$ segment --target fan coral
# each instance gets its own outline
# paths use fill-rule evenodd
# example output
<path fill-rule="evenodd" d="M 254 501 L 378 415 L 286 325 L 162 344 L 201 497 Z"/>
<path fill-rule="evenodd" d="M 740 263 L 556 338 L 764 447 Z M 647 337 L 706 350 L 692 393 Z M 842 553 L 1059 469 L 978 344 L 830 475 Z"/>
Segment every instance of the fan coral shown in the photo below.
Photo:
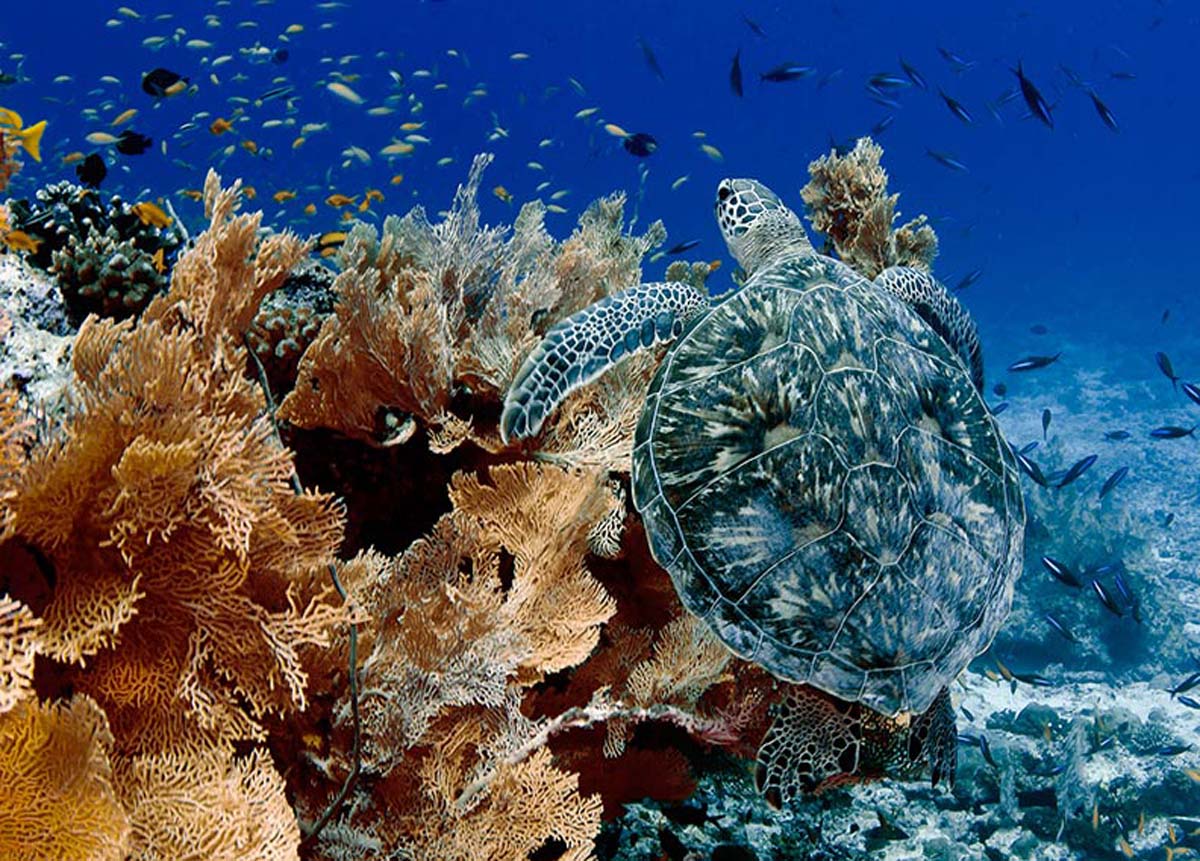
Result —
<path fill-rule="evenodd" d="M 10 205 L 12 226 L 41 243 L 27 258 L 34 266 L 55 273 L 75 324 L 91 313 L 120 319 L 138 314 L 153 296 L 166 290 L 168 280 L 167 269 L 183 244 L 183 235 L 177 227 L 160 228 L 144 221 L 130 205 L 114 194 L 105 205 L 99 191 L 61 182 L 38 190 L 33 200 L 13 200 Z"/>
<path fill-rule="evenodd" d="M 639 262 L 646 252 L 662 243 L 666 233 L 658 222 L 639 238 L 622 234 L 623 196 L 598 201 L 581 216 L 577 231 L 559 244 L 544 231 L 545 208 L 538 201 L 524 205 L 511 229 L 481 227 L 476 199 L 483 172 L 492 157 L 479 156 L 444 221 L 431 225 L 420 206 L 402 218 L 388 217 L 381 236 L 363 224 L 352 229 L 336 260 L 341 271 L 334 283 L 336 309 L 301 360 L 296 388 L 281 404 L 280 417 L 302 428 L 326 427 L 372 443 L 400 443 L 410 438 L 418 424 L 429 431 L 435 449 L 446 452 L 468 438 L 487 448 L 499 447 L 492 418 L 523 356 L 535 345 L 550 323 L 640 279 Z M 601 422 L 620 422 L 620 417 L 604 413 Z M 481 429 L 473 424 L 479 417 L 488 423 Z"/>
<path fill-rule="evenodd" d="M 0 580 L 13 597 L 36 609 L 39 623 L 32 629 L 19 606 L 6 611 L 37 654 L 52 659 L 38 693 L 72 690 L 92 698 L 108 720 L 115 792 L 130 816 L 132 851 L 142 857 L 294 857 L 299 835 L 278 775 L 261 749 L 234 756 L 266 736 L 266 719 L 307 707 L 308 664 L 348 614 L 320 584 L 342 538 L 342 510 L 327 494 L 293 492 L 290 454 L 276 442 L 261 391 L 246 378 L 242 337 L 263 297 L 278 287 L 308 247 L 289 233 L 259 237 L 261 215 L 236 215 L 239 186 L 223 190 L 211 171 L 204 187 L 210 226 L 176 265 L 169 293 L 154 298 L 137 323 L 88 318 L 75 340 L 73 362 L 78 396 L 71 414 L 34 446 L 5 493 L 10 543 L 31 548 L 41 565 L 6 571 Z M 5 672 L 21 680 L 26 664 L 8 659 Z"/>
<path fill-rule="evenodd" d="M 838 255 L 849 265 L 871 279 L 890 266 L 908 266 L 929 270 L 937 253 L 937 237 L 923 214 L 893 230 L 893 225 L 899 214 L 895 208 L 900 194 L 887 195 L 887 174 L 880 164 L 882 148 L 866 137 L 858 140 L 853 150 L 843 157 L 833 152 L 809 164 L 810 181 L 801 191 L 812 225 L 831 241 Z"/>

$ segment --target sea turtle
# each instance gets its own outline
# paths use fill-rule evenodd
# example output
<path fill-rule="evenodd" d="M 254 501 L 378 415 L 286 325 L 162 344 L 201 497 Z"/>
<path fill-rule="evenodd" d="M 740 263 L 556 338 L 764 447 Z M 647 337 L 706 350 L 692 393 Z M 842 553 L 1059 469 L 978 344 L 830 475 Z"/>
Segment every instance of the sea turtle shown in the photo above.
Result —
<path fill-rule="evenodd" d="M 913 777 L 929 767 L 933 783 L 953 781 L 957 738 L 948 685 L 988 645 L 1008 613 L 1023 557 L 1024 506 L 1014 457 L 982 398 L 982 363 L 974 325 L 960 304 L 931 276 L 915 269 L 889 268 L 872 283 L 843 263 L 815 252 L 798 217 L 759 181 L 727 178 L 717 186 L 716 215 L 730 251 L 748 275 L 743 287 L 714 304 L 703 291 L 681 283 L 644 284 L 607 298 L 553 326 L 521 367 L 506 397 L 500 428 L 505 440 L 533 435 L 565 396 L 635 351 L 671 342 L 648 392 L 634 440 L 631 485 L 653 556 L 668 571 L 680 598 L 738 656 L 757 663 L 789 685 L 758 755 L 757 785 L 774 804 L 843 782 L 887 775 Z"/>

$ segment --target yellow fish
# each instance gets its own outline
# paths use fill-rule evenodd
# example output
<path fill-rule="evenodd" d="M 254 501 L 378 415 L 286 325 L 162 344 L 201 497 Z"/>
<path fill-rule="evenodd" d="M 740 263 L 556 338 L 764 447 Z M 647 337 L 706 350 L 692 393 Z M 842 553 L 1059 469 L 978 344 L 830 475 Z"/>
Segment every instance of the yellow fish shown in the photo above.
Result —
<path fill-rule="evenodd" d="M 315 214 L 317 210 L 315 204 L 310 203 L 305 206 L 303 210 L 304 214 L 310 216 Z"/>
<path fill-rule="evenodd" d="M 378 189 L 369 188 L 364 192 L 366 201 L 371 201 L 384 202 L 384 197 L 382 191 Z"/>
<path fill-rule="evenodd" d="M 124 124 L 135 117 L 138 113 L 138 109 L 134 108 L 129 108 L 121 113 L 115 118 L 112 121 L 110 125 L 114 127 Z"/>
<path fill-rule="evenodd" d="M 247 199 L 252 200 L 256 198 L 257 194 L 256 188 L 253 186 L 246 186 L 242 189 L 242 193 Z"/>
<path fill-rule="evenodd" d="M 357 203 L 357 196 L 351 197 L 338 193 L 329 195 L 325 200 L 326 204 L 332 207 L 337 208 L 353 205 Z"/>
<path fill-rule="evenodd" d="M 216 136 L 219 136 L 227 132 L 232 131 L 233 127 L 230 121 L 224 118 L 218 117 L 209 127 L 209 132 Z"/>
<path fill-rule="evenodd" d="M 84 153 L 78 151 L 74 151 L 62 157 L 62 163 L 65 165 L 70 165 L 82 161 L 85 157 Z"/>
<path fill-rule="evenodd" d="M 297 149 L 306 143 L 306 138 L 303 136 L 298 136 L 292 143 L 292 149 Z"/>
<path fill-rule="evenodd" d="M 152 263 L 159 274 L 162 274 L 166 268 L 164 257 L 164 248 L 160 247 L 154 254 L 151 259 Z"/>
<path fill-rule="evenodd" d="M 492 190 L 495 197 L 507 204 L 511 204 L 513 200 L 513 195 L 502 185 L 497 185 Z"/>
<path fill-rule="evenodd" d="M 295 191 L 288 190 L 279 190 L 273 196 L 273 198 L 276 203 L 282 203 L 293 199 L 297 196 Z"/>
<path fill-rule="evenodd" d="M 396 174 L 391 177 L 389 181 L 390 185 L 398 185 L 402 183 L 404 178 L 404 174 Z"/>
<path fill-rule="evenodd" d="M 160 228 L 166 228 L 171 226 L 173 220 L 162 209 L 152 202 L 142 202 L 132 206 L 131 209 L 143 224 Z"/>
<path fill-rule="evenodd" d="M 415 149 L 414 144 L 403 142 L 396 142 L 382 148 L 380 154 L 386 156 L 407 155 L 412 153 Z"/>
<path fill-rule="evenodd" d="M 408 121 L 400 125 L 400 130 L 408 132 L 418 131 L 424 127 L 425 123 L 423 122 Z"/>
<path fill-rule="evenodd" d="M 89 143 L 96 145 L 110 145 L 116 143 L 119 138 L 106 132 L 94 132 L 87 135 L 85 139 Z"/>
<path fill-rule="evenodd" d="M 335 81 L 328 84 L 326 88 L 335 95 L 353 104 L 358 105 L 363 104 L 365 100 L 356 92 L 346 85 L 340 82 Z"/>
<path fill-rule="evenodd" d="M 191 200 L 196 201 L 203 199 L 203 192 L 198 189 L 183 189 L 180 193 Z"/>
<path fill-rule="evenodd" d="M 247 138 L 241 142 L 240 146 L 252 154 L 258 154 L 258 146 L 256 142 Z"/>
<path fill-rule="evenodd" d="M 4 129 L 5 136 L 13 138 L 18 146 L 22 147 L 35 161 L 41 162 L 40 149 L 40 144 L 46 125 L 46 121 L 41 121 L 30 127 L 24 127 L 20 115 L 9 109 L 0 108 L 0 128 Z"/>
<path fill-rule="evenodd" d="M 10 248 L 14 250 L 36 253 L 42 241 L 35 239 L 24 232 L 19 230 L 9 232 L 3 235 L 1 241 Z"/>
<path fill-rule="evenodd" d="M 629 137 L 629 133 L 621 127 L 613 123 L 609 123 L 604 126 L 604 130 L 611 135 L 620 138 L 625 138 Z"/>
<path fill-rule="evenodd" d="M 299 24 L 293 24 L 288 26 L 284 32 L 289 35 L 292 35 L 300 33 L 304 31 L 303 25 Z"/>

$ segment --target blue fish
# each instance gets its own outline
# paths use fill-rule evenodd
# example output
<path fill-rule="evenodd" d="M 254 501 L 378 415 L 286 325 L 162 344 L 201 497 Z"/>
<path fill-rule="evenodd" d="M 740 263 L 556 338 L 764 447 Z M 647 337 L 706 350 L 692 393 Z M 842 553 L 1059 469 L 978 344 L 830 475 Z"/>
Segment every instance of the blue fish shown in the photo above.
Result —
<path fill-rule="evenodd" d="M 1098 499 L 1102 499 L 1118 485 L 1127 475 L 1129 471 L 1129 467 L 1125 466 L 1114 471 L 1104 483 L 1101 488 Z"/>
<path fill-rule="evenodd" d="M 1012 70 L 1017 77 L 1022 95 L 1032 114 L 1049 128 L 1053 129 L 1053 120 L 1050 106 L 1030 79 L 1025 76 L 1021 63 L 1019 62 L 1017 68 Z"/>

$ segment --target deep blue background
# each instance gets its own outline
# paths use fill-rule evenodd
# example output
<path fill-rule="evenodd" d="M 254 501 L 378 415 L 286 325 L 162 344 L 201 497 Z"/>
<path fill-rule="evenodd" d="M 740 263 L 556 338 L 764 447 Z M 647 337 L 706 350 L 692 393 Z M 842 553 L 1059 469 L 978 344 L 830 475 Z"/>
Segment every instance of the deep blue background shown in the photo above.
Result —
<path fill-rule="evenodd" d="M 484 189 L 503 184 L 521 203 L 543 179 L 572 193 L 561 201 L 572 213 L 548 216 L 552 231 L 565 237 L 580 207 L 615 188 L 638 193 L 637 163 L 597 121 L 653 134 L 661 147 L 652 157 L 639 219 L 664 218 L 673 242 L 700 238 L 696 258 L 727 258 L 713 284 L 726 287 L 731 266 L 711 218 L 712 188 L 723 175 L 748 175 L 763 179 L 797 208 L 808 162 L 838 141 L 862 134 L 890 111 L 869 101 L 863 86 L 873 72 L 898 72 L 901 55 L 975 114 L 969 127 L 951 115 L 935 91 L 905 90 L 893 125 L 879 139 L 904 218 L 924 212 L 933 219 L 942 243 L 936 271 L 948 284 L 979 267 L 984 276 L 961 295 L 981 321 L 992 372 L 1021 354 L 1087 344 L 1101 361 L 1119 351 L 1173 350 L 1177 366 L 1200 365 L 1200 349 L 1191 337 L 1197 315 L 1197 135 L 1196 54 L 1200 44 L 1200 12 L 1195 4 L 1152 0 L 1037 3 L 751 2 L 352 2 L 324 11 L 312 3 L 130 3 L 142 19 L 126 19 L 112 2 L 11 3 L 0 20 L 0 71 L 13 72 L 12 52 L 26 54 L 21 70 L 31 81 L 0 89 L 0 104 L 49 122 L 43 166 L 30 165 L 10 192 L 20 196 L 46 180 L 73 176 L 59 161 L 70 150 L 92 151 L 83 138 L 130 105 L 142 111 L 129 127 L 155 138 L 155 149 L 140 158 L 121 157 L 105 188 L 143 199 L 199 187 L 208 163 L 255 186 L 271 223 L 313 233 L 338 227 L 337 213 L 319 202 L 332 190 L 357 195 L 370 185 L 388 196 L 372 218 L 422 202 L 433 212 L 446 207 L 474 152 L 496 152 Z M 291 150 L 298 127 L 261 130 L 263 120 L 286 117 L 284 101 L 249 107 L 236 135 L 212 136 L 206 127 L 217 116 L 232 117 L 231 96 L 256 97 L 278 76 L 297 87 L 297 122 L 331 122 L 332 129 Z M 396 91 L 421 101 L 429 144 L 390 165 L 377 153 L 410 117 L 407 100 L 389 117 L 370 117 L 365 111 Z M 1000 108 L 1002 123 L 985 106 L 1016 84 L 1010 67 L 1020 62 L 1054 107 L 1054 130 L 1026 117 L 1020 98 Z M 201 91 L 157 104 L 139 90 L 140 74 L 158 64 L 188 75 Z M 289 23 L 304 24 L 284 65 L 248 64 L 236 51 L 257 42 L 274 49 Z M 1086 93 L 1069 85 L 1062 64 L 1088 80 L 1120 121 L 1119 134 L 1103 126 Z M 813 80 L 760 85 L 757 73 L 787 60 L 817 67 Z M 352 85 L 369 103 L 356 108 L 323 89 L 332 69 L 362 76 Z M 744 99 L 729 91 L 730 59 L 740 48 L 746 83 Z M 509 222 L 515 210 L 485 191 L 485 221 Z M 969 173 L 951 172 L 927 157 L 926 148 L 949 151 L 968 165 Z M 354 144 L 373 154 L 373 165 L 341 167 L 342 149 Z M 245 137 L 275 152 L 271 158 L 221 150 Z M 146 36 L 172 35 L 177 26 L 187 32 L 157 53 L 141 46 Z M 936 50 L 941 45 L 976 64 L 958 75 Z M 656 79 L 643 59 L 639 36 L 655 51 L 666 79 Z M 725 154 L 719 165 L 699 151 L 697 129 Z M 299 200 L 277 207 L 268 197 L 278 189 L 297 189 Z M 237 58 L 219 68 L 213 85 L 207 60 L 228 52 Z M 186 220 L 199 224 L 197 204 L 176 203 Z M 179 126 L 205 110 L 196 131 L 176 136 Z M 79 111 L 106 103 L 99 121 L 86 121 Z M 489 143 L 494 116 L 510 137 Z M 745 13 L 769 34 L 760 39 L 741 21 Z M 208 51 L 183 47 L 193 37 L 215 43 Z M 467 93 L 478 84 L 488 93 L 464 108 Z M 1046 337 L 1028 334 L 1034 322 L 1051 327 Z M 587 121 L 573 115 L 591 105 L 601 110 Z M 301 208 L 318 201 L 318 216 L 303 218 Z M 676 192 L 669 184 L 684 173 L 691 179 Z M 101 75 L 116 75 L 122 86 L 99 84 Z M 666 261 L 648 266 L 648 277 L 659 277 Z M 395 87 L 388 69 L 404 75 L 404 88 Z M 399 187 L 386 184 L 397 171 L 406 177 Z M 1158 373 L 1147 358 L 1138 374 Z M 587 90 L 582 96 L 567 81 L 572 76 Z M 841 71 L 820 89 L 817 77 Z"/>

